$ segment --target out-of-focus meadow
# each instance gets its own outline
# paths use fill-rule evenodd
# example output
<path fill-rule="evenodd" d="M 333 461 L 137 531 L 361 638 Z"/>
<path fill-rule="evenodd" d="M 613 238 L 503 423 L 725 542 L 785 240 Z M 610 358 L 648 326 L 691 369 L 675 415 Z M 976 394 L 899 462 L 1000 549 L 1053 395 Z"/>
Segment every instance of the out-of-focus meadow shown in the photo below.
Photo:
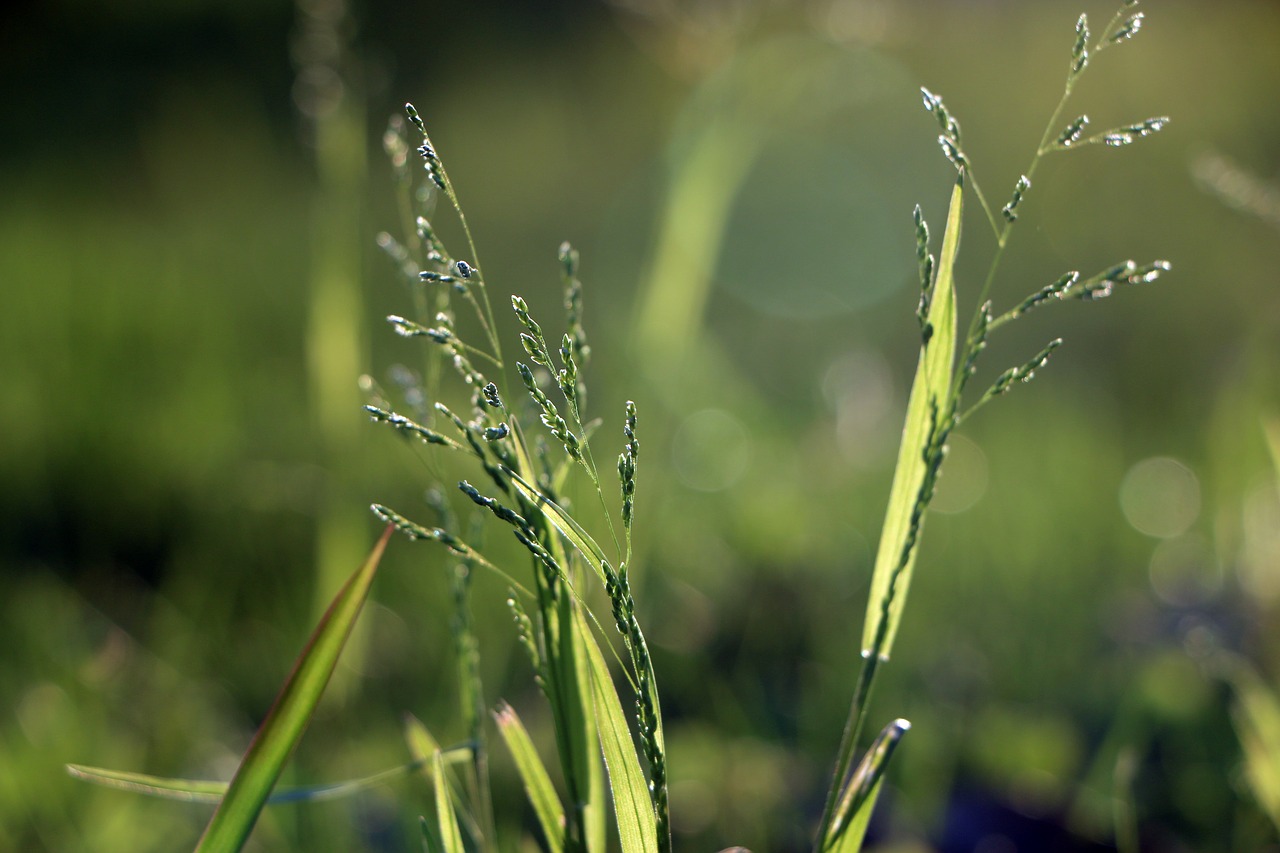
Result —
<path fill-rule="evenodd" d="M 517 291 L 558 337 L 560 240 L 580 249 L 593 363 L 587 379 L 603 449 L 620 440 L 622 401 L 638 401 L 643 443 L 633 576 L 667 711 L 674 827 L 678 849 L 804 850 L 816 821 L 853 681 L 868 581 L 918 342 L 912 205 L 941 225 L 952 176 L 917 90 L 939 91 L 964 125 L 967 151 L 988 194 L 1002 198 L 1025 166 L 1060 93 L 1078 13 L 1104 23 L 1111 3 L 940 2 L 361 4 L 344 14 L 335 1 L 92 3 L 65 1 L 13 5 L 0 14 L 0 67 L 7 88 L 0 176 L 0 850 L 175 850 L 193 844 L 210 810 L 87 785 L 63 772 L 67 761 L 191 778 L 227 778 L 328 596 L 376 536 L 373 500 L 424 515 L 422 490 L 476 474 L 410 450 L 361 412 L 360 373 L 392 387 L 393 365 L 421 361 L 380 319 L 409 309 L 410 297 L 374 237 L 400 223 L 380 135 L 403 101 L 416 102 L 458 188 L 498 305 Z M 1053 156 L 1037 174 L 994 292 L 1000 309 L 1067 272 L 1168 257 L 1173 274 L 1095 305 L 1072 302 L 1035 314 L 992 342 L 982 382 L 1061 335 L 1067 343 L 1037 380 L 984 412 L 956 435 L 894 656 L 878 692 L 873 722 L 912 720 L 873 834 L 885 850 L 1105 849 L 1133 814 L 1146 850 L 1241 851 L 1277 844 L 1243 757 L 1227 674 L 1237 654 L 1280 689 L 1280 109 L 1280 6 L 1262 2 L 1153 4 L 1135 42 L 1100 56 L 1073 101 L 1097 129 L 1167 114 L 1170 128 L 1133 146 Z M 459 740 L 448 584 L 440 551 L 395 540 L 357 640 L 288 770 L 288 783 L 332 782 L 405 763 L 401 714 L 417 714 L 446 742 Z M 411 776 L 343 801 L 273 806 L 259 824 L 253 849 L 413 850 L 429 789 Z M 508 699 L 545 736 L 540 699 L 514 642 L 503 583 L 482 577 L 475 588 L 487 696 Z M 960 254 L 960 300 L 968 312 L 995 243 L 974 205 Z M 522 820 L 519 789 L 498 755 L 499 798 L 508 821 Z M 523 573 L 526 561 L 494 530 L 485 549 Z M 461 252 L 458 230 L 441 207 L 441 227 Z M 505 345 L 514 345 L 515 324 L 501 311 Z"/>

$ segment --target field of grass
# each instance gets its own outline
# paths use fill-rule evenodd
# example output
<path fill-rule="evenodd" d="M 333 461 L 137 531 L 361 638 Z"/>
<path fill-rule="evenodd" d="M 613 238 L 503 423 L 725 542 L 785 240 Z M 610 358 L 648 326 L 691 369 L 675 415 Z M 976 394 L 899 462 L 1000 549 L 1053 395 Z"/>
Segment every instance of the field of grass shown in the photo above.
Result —
<path fill-rule="evenodd" d="M 405 369 L 423 369 L 419 347 L 388 332 L 381 318 L 412 309 L 401 272 L 376 245 L 379 231 L 399 232 L 396 179 L 381 150 L 387 118 L 415 102 L 462 198 L 509 358 L 522 328 L 506 300 L 517 292 L 559 345 L 562 240 L 579 250 L 591 357 L 585 419 L 600 416 L 600 471 L 610 477 L 626 400 L 638 403 L 643 448 L 630 582 L 662 692 L 675 848 L 809 850 L 860 660 L 862 621 L 920 339 L 913 204 L 941 242 L 955 170 L 937 150 L 938 122 L 920 107 L 920 86 L 945 96 L 997 217 L 1059 97 L 1079 12 L 1101 27 L 1113 4 L 835 3 L 557 6 L 553 11 L 356 7 L 353 30 L 318 5 L 47 5 L 6 15 L 2 73 L 27 82 L 8 110 L 0 174 L 0 709 L 0 850 L 168 850 L 194 846 L 212 810 L 90 785 L 66 775 L 67 762 L 186 778 L 229 778 L 323 607 L 378 537 L 375 501 L 425 519 L 424 490 L 443 486 L 466 530 L 474 506 L 450 487 L 477 470 L 441 454 L 411 452 L 362 411 L 361 373 L 393 394 Z M 1095 305 L 1066 301 L 999 331 L 973 381 L 977 391 L 1060 335 L 1066 342 L 1034 381 L 960 426 L 952 441 L 901 628 L 868 712 L 874 730 L 897 716 L 912 720 L 883 788 L 869 850 L 1276 850 L 1275 691 L 1280 690 L 1280 233 L 1278 10 L 1270 3 L 1156 3 L 1134 42 L 1099 56 L 1073 97 L 1096 131 L 1149 116 L 1171 115 L 1170 127 L 1131 146 L 1047 158 L 1037 173 L 991 295 L 1001 309 L 1070 271 L 1168 257 L 1172 273 Z M 459 707 L 451 567 L 444 550 L 393 539 L 359 627 L 281 784 L 311 785 L 365 776 L 410 761 L 402 715 L 412 712 L 448 747 L 471 736 Z M 248 850 L 419 850 L 418 815 L 436 813 L 429 781 L 409 773 L 345 799 L 268 806 Z M 505 581 L 477 572 L 471 592 L 485 701 L 511 703 L 553 764 L 552 720 L 512 628 Z M 539 835 L 510 760 L 490 731 L 502 850 Z M 996 243 L 970 198 L 956 275 L 963 331 Z M 473 544 L 527 582 L 527 553 L 494 523 Z M 604 531 L 590 486 L 568 489 L 585 525 Z M 432 220 L 460 256 L 467 241 L 441 201 Z M 611 635 L 609 599 L 596 589 L 589 598 Z M 465 411 L 456 381 L 443 397 Z"/>

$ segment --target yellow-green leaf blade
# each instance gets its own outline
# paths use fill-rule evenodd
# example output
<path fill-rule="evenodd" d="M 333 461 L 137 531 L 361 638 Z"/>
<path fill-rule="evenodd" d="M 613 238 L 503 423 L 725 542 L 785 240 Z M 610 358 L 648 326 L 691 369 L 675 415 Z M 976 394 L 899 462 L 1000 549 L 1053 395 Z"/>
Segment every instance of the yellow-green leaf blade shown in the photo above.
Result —
<path fill-rule="evenodd" d="M 851 777 L 831 825 L 826 848 L 833 853 L 856 853 L 860 850 L 878 798 L 888 766 L 897 745 L 910 727 L 909 721 L 898 719 L 883 729 L 866 753 Z"/>
<path fill-rule="evenodd" d="M 310 718 L 336 665 L 339 655 L 362 608 L 393 527 L 388 526 L 364 563 L 349 579 L 334 599 L 314 631 L 245 755 L 226 793 L 196 847 L 197 853 L 233 853 L 242 847 Z"/>
<path fill-rule="evenodd" d="M 494 714 L 500 733 L 512 756 L 526 792 L 541 826 L 550 853 L 562 853 L 564 846 L 564 834 L 565 818 L 563 807 L 551 781 L 550 777 L 528 733 L 515 711 L 504 702 Z"/>
<path fill-rule="evenodd" d="M 584 619 L 579 616 L 576 625 L 581 633 L 591 671 L 591 686 L 601 745 L 610 782 L 622 853 L 655 853 L 658 849 L 656 820 L 648 791 L 648 787 L 623 710 L 603 656 Z"/>
<path fill-rule="evenodd" d="M 448 780 L 445 774 L 444 759 L 438 750 L 433 756 L 433 770 L 435 778 L 435 801 L 439 834 L 443 853 L 465 853 L 461 832 L 454 809 Z"/>
<path fill-rule="evenodd" d="M 1276 827 L 1280 829 L 1280 698 L 1258 675 L 1251 665 L 1241 659 L 1224 656 L 1224 671 L 1235 695 L 1231 710 L 1233 723 L 1242 748 L 1245 779 L 1259 806 Z"/>
<path fill-rule="evenodd" d="M 602 582 L 606 581 L 604 567 L 607 559 L 602 549 L 588 533 L 566 512 L 548 497 L 517 474 L 511 471 L 514 484 L 526 500 L 538 509 L 555 528 L 561 532 L 582 555 Z"/>
<path fill-rule="evenodd" d="M 921 351 L 909 398 L 896 467 L 875 563 L 862 640 L 863 654 L 870 654 L 875 650 L 886 660 L 896 637 L 915 561 L 915 547 L 902 560 L 911 526 L 911 518 L 927 469 L 922 455 L 930 436 L 933 410 L 944 416 L 949 402 L 956 345 L 956 318 L 954 264 L 959 245 L 963 207 L 963 174 L 953 189 L 932 298 L 926 318 L 927 328 L 932 330 Z M 876 647 L 882 619 L 887 617 L 883 641 Z M 886 615 L 883 606 L 892 589 L 892 597 Z"/>
<path fill-rule="evenodd" d="M 219 802 L 229 788 L 228 783 L 210 780 L 195 780 L 161 777 L 145 774 L 72 764 L 66 766 L 69 774 L 78 779 L 124 791 L 180 801 L 213 804 Z"/>
<path fill-rule="evenodd" d="M 184 802 L 218 804 L 229 788 L 228 782 L 162 777 L 146 774 L 71 764 L 66 766 L 69 774 L 84 781 L 133 793 Z M 362 777 L 337 782 L 277 789 L 267 798 L 267 805 L 336 799 L 354 794 L 385 783 L 394 778 L 414 771 L 423 766 L 423 762 L 415 761 Z"/>

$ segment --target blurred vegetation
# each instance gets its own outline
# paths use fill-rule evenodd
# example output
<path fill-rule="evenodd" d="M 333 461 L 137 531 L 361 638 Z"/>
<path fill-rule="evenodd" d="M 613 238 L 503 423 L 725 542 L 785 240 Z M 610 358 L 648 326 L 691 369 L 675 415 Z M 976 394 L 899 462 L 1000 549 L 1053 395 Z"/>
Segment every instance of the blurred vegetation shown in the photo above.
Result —
<path fill-rule="evenodd" d="M 584 257 L 593 411 L 612 420 L 627 397 L 639 402 L 648 458 L 638 498 L 636 588 L 668 711 L 673 813 L 680 848 L 807 849 L 855 670 L 861 613 L 914 358 L 912 204 L 940 223 L 951 178 L 917 94 L 921 84 L 946 96 L 989 193 L 1013 184 L 1057 96 L 1078 12 L 1106 20 L 1112 5 L 821 0 L 794 3 L 404 4 L 129 2 L 60 2 L 13 4 L 0 14 L 0 73 L 11 82 L 0 163 L 0 649 L 0 850 L 170 850 L 194 842 L 209 810 L 85 786 L 63 773 L 67 761 L 171 775 L 227 778 L 335 582 L 315 566 L 366 552 L 377 525 L 353 515 L 375 500 L 410 508 L 428 486 L 457 480 L 445 462 L 421 463 L 382 431 L 364 428 L 355 378 L 415 357 L 380 322 L 409 302 L 373 236 L 397 223 L 390 176 L 377 148 L 388 115 L 414 99 L 450 167 L 495 292 L 519 291 L 542 317 L 558 305 L 555 248 L 568 237 Z M 1102 310 L 1072 303 L 1054 313 L 1067 344 L 1037 382 L 957 436 L 896 652 L 877 698 L 881 716 L 912 719 L 874 838 L 894 850 L 1108 849 L 1118 813 L 1131 815 L 1144 850 L 1275 850 L 1273 757 L 1241 752 L 1272 737 L 1280 662 L 1280 487 L 1267 439 L 1280 446 L 1279 116 L 1280 8 L 1268 2 L 1160 3 L 1133 45 L 1104 55 L 1078 95 L 1099 128 L 1160 113 L 1174 117 L 1168 131 L 1125 150 L 1085 150 L 1044 163 L 996 287 L 1005 304 L 1071 270 L 1167 256 L 1175 271 L 1154 288 L 1122 291 Z M 442 554 L 400 542 L 387 557 L 357 651 L 295 756 L 291 781 L 333 781 L 404 763 L 403 711 L 458 739 Z M 426 784 L 411 779 L 351 800 L 271 808 L 254 849 L 412 850 Z M 487 690 L 548 734 L 494 580 L 475 587 Z M 1020 363 L 1048 334 L 1033 318 L 996 343 L 987 366 Z M 960 298 L 971 297 L 992 242 L 974 218 L 961 257 Z"/>

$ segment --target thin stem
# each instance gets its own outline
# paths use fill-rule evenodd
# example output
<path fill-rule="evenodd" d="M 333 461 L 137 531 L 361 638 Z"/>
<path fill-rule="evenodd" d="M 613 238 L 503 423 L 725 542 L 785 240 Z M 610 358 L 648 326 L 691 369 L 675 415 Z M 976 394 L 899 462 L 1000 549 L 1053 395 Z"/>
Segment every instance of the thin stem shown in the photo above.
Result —
<path fill-rule="evenodd" d="M 957 405 L 959 392 L 963 386 L 960 374 L 972 353 L 971 348 L 977 345 L 977 332 L 982 319 L 982 306 L 986 303 L 1005 252 L 1014 223 L 1007 220 L 998 232 L 996 249 L 977 299 L 978 309 L 973 312 L 966 334 L 964 358 L 959 359 L 951 385 L 951 398 L 947 402 L 953 408 Z M 1030 183 L 1044 155 L 1050 151 L 1049 143 L 1059 123 L 1076 81 L 1082 74 L 1069 74 L 1062 94 L 1047 123 L 1035 152 L 1024 174 Z M 1003 316 L 997 320 L 992 321 L 987 332 L 1008 321 Z M 990 213 L 986 203 L 982 201 L 983 208 Z M 978 193 L 980 201 L 983 197 Z"/>
<path fill-rule="evenodd" d="M 500 341 L 496 333 L 496 321 L 487 290 L 475 243 L 464 212 L 443 163 L 438 161 L 439 174 L 445 187 L 445 192 L 455 210 L 463 229 L 474 264 L 481 272 L 476 281 L 479 287 L 483 303 L 483 310 L 477 305 L 477 313 L 498 361 L 502 363 L 502 353 Z"/>
<path fill-rule="evenodd" d="M 979 202 L 998 241 L 1002 239 L 1002 228 L 989 205 L 971 168 L 966 168 L 966 176 L 968 179 L 968 183 L 972 188 Z"/>

